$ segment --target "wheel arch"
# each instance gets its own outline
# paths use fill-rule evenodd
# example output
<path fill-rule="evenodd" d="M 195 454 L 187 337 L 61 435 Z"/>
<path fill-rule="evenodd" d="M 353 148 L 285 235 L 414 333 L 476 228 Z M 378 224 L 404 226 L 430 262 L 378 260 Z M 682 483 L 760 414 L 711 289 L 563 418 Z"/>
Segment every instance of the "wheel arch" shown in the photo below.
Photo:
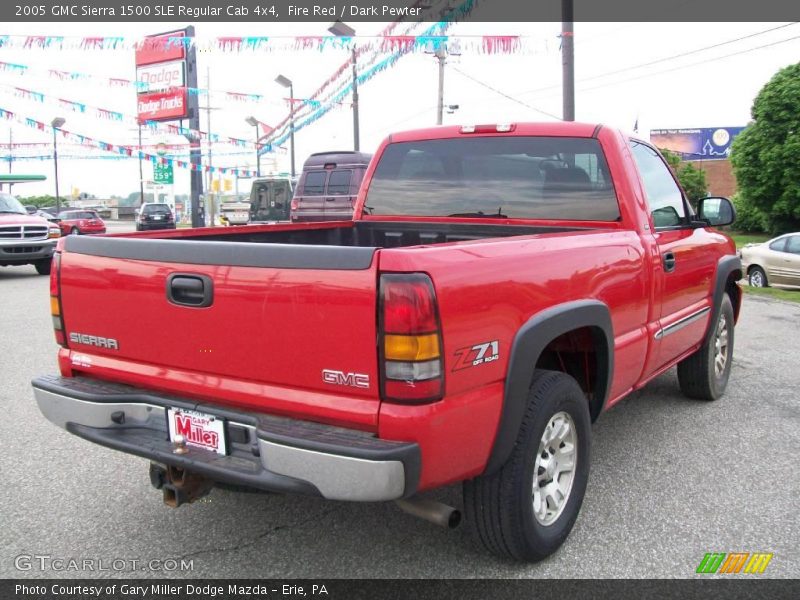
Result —
<path fill-rule="evenodd" d="M 502 410 L 492 450 L 484 474 L 491 474 L 501 467 L 510 455 L 517 437 L 524 412 L 531 380 L 540 358 L 550 344 L 561 336 L 577 330 L 589 329 L 596 361 L 590 408 L 592 422 L 601 413 L 609 394 L 613 371 L 613 358 L 614 338 L 609 307 L 598 300 L 578 300 L 555 306 L 534 315 L 518 330 L 512 345 L 506 377 Z"/>
<path fill-rule="evenodd" d="M 707 340 L 713 331 L 713 324 L 716 324 L 722 300 L 722 295 L 726 293 L 730 296 L 734 311 L 734 321 L 738 322 L 742 300 L 738 282 L 743 276 L 741 259 L 735 255 L 727 255 L 719 258 L 715 275 L 712 299 L 711 314 L 703 340 Z"/>

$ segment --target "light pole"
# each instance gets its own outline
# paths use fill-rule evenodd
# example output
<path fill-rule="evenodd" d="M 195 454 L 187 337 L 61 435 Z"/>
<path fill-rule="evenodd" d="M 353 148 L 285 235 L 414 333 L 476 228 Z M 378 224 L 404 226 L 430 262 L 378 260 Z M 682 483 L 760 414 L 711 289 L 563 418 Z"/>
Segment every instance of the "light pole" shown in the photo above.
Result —
<path fill-rule="evenodd" d="M 55 186 L 56 196 L 56 214 L 60 213 L 60 201 L 58 177 L 57 154 L 57 132 L 65 123 L 65 118 L 57 117 L 51 121 L 51 126 L 53 130 L 53 147 L 54 169 Z"/>
<path fill-rule="evenodd" d="M 357 59 L 355 44 L 352 49 L 352 56 L 351 60 L 352 64 L 353 84 L 353 99 L 352 103 L 353 111 L 354 150 L 358 152 L 360 148 L 359 137 L 359 125 L 358 98 Z M 335 21 L 328 29 L 333 35 L 351 38 L 355 36 L 355 30 L 351 27 L 339 21 Z"/>
<path fill-rule="evenodd" d="M 291 162 L 291 176 L 295 177 L 295 157 L 294 134 L 295 125 L 294 122 L 294 110 L 295 112 L 294 101 L 293 85 L 292 81 L 282 75 L 278 75 L 275 80 L 275 82 L 284 87 L 288 87 L 290 91 L 290 140 Z"/>
<path fill-rule="evenodd" d="M 259 133 L 259 121 L 255 117 L 251 116 L 245 119 L 247 123 L 255 127 L 256 131 L 255 144 L 257 163 L 257 177 L 260 177 L 260 164 L 259 141 L 260 137 Z"/>

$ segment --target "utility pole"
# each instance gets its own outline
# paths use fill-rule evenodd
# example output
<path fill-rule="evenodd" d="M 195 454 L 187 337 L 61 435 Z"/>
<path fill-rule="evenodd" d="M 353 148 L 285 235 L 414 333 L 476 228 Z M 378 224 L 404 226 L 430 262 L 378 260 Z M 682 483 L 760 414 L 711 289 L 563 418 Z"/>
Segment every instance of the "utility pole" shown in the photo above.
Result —
<path fill-rule="evenodd" d="M 359 117 L 358 79 L 357 76 L 357 56 L 355 44 L 354 43 L 352 51 L 353 96 L 353 114 L 354 120 L 353 124 L 354 128 L 354 150 L 359 152 L 360 148 Z"/>
<path fill-rule="evenodd" d="M 189 127 L 194 133 L 186 136 L 190 141 L 190 159 L 192 167 L 190 174 L 190 189 L 191 219 L 192 227 L 203 227 L 205 223 L 201 211 L 200 198 L 203 188 L 203 181 L 201 157 L 200 119 L 198 98 L 196 94 L 188 94 Z M 187 88 L 197 88 L 197 70 L 196 49 L 195 45 L 189 45 L 186 62 L 187 70 Z M 186 36 L 194 39 L 195 31 L 193 25 L 185 28 Z"/>
<path fill-rule="evenodd" d="M 434 54 L 438 61 L 438 92 L 437 115 L 437 125 L 443 125 L 443 115 L 444 103 L 443 99 L 444 89 L 444 76 L 447 53 L 446 45 L 440 45 L 436 50 Z"/>
<path fill-rule="evenodd" d="M 145 202 L 144 197 L 144 188 L 143 169 L 142 146 L 142 127 L 140 122 L 138 128 L 138 142 L 139 170 L 140 192 L 140 206 Z"/>
<path fill-rule="evenodd" d="M 562 30 L 561 39 L 562 61 L 562 85 L 563 107 L 563 121 L 575 121 L 575 115 L 574 60 L 574 29 L 573 0 L 561 0 L 562 10 Z"/>

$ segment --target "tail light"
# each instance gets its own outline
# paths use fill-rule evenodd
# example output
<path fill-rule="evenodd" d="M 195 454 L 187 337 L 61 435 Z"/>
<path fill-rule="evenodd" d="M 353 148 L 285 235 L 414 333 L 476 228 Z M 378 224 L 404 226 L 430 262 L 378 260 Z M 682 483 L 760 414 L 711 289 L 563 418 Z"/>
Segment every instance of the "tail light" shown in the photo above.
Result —
<path fill-rule="evenodd" d="M 430 278 L 424 274 L 383 274 L 380 278 L 379 323 L 379 350 L 381 366 L 382 398 L 388 401 L 413 404 L 432 402 L 442 399 L 444 387 L 441 332 L 435 294 Z"/>
<path fill-rule="evenodd" d="M 68 348 L 66 340 L 60 294 L 60 276 L 61 256 L 61 252 L 56 252 L 53 257 L 50 275 L 50 299 L 51 315 L 55 336 L 56 342 L 63 347 Z"/>
<path fill-rule="evenodd" d="M 292 199 L 290 206 L 290 208 L 292 211 L 296 211 L 297 210 L 299 205 L 299 201 L 296 199 Z"/>

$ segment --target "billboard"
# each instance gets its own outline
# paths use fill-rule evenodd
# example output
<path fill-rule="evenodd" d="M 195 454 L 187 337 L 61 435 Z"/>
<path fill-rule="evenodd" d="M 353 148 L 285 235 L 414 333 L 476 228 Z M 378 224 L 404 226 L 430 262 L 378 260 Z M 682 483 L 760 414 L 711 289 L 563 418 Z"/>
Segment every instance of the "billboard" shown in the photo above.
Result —
<path fill-rule="evenodd" d="M 745 127 L 717 127 L 715 128 L 678 129 L 655 129 L 650 131 L 650 142 L 658 148 L 665 148 L 681 155 L 683 160 L 717 160 L 729 158 L 732 140 L 742 131 Z"/>
<path fill-rule="evenodd" d="M 186 47 L 183 42 L 187 38 L 185 29 L 147 37 L 136 50 L 135 55 L 138 116 L 139 122 L 184 119 L 190 114 L 187 99 L 186 77 L 187 69 L 186 64 L 187 56 Z"/>

